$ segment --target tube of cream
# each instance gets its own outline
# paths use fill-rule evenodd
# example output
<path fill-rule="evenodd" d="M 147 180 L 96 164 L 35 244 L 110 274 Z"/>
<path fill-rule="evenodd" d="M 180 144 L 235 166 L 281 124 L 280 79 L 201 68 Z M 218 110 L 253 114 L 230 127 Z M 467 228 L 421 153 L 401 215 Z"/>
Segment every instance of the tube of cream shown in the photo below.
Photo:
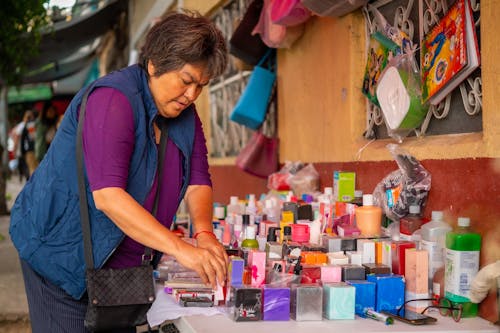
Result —
<path fill-rule="evenodd" d="M 391 317 L 381 313 L 375 311 L 371 309 L 366 309 L 365 312 L 365 316 L 372 319 L 383 322 L 387 325 L 390 325 L 394 323 L 394 321 Z"/>

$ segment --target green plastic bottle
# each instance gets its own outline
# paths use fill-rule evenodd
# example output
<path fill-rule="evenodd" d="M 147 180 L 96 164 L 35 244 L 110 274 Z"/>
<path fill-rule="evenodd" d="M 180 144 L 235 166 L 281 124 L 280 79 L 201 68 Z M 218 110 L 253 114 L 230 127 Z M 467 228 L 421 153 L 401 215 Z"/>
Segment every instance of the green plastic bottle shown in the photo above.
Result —
<path fill-rule="evenodd" d="M 470 230 L 470 219 L 466 217 L 458 217 L 458 226 L 455 230 L 451 231 L 446 234 L 446 251 L 445 274 L 445 297 L 449 299 L 453 302 L 462 304 L 463 309 L 462 313 L 462 317 L 473 317 L 477 316 L 478 310 L 478 305 L 469 301 L 471 283 L 479 269 L 479 265 L 481 242 L 481 235 Z"/>

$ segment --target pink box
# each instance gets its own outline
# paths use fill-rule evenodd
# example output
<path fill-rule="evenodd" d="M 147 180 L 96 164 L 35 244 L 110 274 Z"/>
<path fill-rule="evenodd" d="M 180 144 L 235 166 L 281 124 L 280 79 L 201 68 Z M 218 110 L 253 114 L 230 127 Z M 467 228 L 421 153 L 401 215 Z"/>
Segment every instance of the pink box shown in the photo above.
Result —
<path fill-rule="evenodd" d="M 342 224 L 337 226 L 337 234 L 342 237 L 355 236 L 359 236 L 361 233 L 359 229 L 351 224 L 347 223 L 348 224 Z"/>
<path fill-rule="evenodd" d="M 265 283 L 266 269 L 266 251 L 260 251 L 254 250 L 249 252 L 248 265 L 251 271 L 251 285 L 254 287 L 259 287 Z"/>
<path fill-rule="evenodd" d="M 413 293 L 418 294 L 427 295 L 429 289 L 428 282 L 428 252 L 425 250 L 418 250 L 410 248 L 411 249 L 406 249 L 405 256 L 405 268 L 406 290 Z"/>
<path fill-rule="evenodd" d="M 336 282 L 341 282 L 342 271 L 341 266 L 331 265 L 322 265 L 321 268 L 321 280 L 323 283 Z"/>

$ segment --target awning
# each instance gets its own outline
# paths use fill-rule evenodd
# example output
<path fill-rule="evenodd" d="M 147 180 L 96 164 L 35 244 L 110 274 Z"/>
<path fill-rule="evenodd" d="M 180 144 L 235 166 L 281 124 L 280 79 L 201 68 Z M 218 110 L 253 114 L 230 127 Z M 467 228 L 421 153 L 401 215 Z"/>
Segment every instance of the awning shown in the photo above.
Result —
<path fill-rule="evenodd" d="M 86 67 L 89 66 L 96 57 L 96 50 L 99 45 L 99 37 L 90 45 L 86 45 L 79 50 L 68 57 L 58 60 L 59 61 L 48 62 L 43 66 L 35 70 L 28 71 L 23 78 L 23 82 L 26 83 L 49 82 L 67 77 L 76 73 L 82 70 Z"/>
<path fill-rule="evenodd" d="M 25 102 L 30 102 L 43 100 L 47 100 L 52 98 L 52 90 L 50 84 L 37 84 L 35 85 L 24 85 L 18 89 L 15 87 L 9 88 L 7 94 L 7 100 L 9 104 Z"/>
<path fill-rule="evenodd" d="M 77 60 L 72 60 L 70 64 L 64 60 L 72 56 L 83 47 L 94 43 L 96 39 L 104 35 L 107 31 L 115 26 L 120 18 L 120 14 L 126 11 L 128 6 L 128 0 L 108 0 L 103 7 L 68 21 L 63 21 L 57 22 L 49 29 L 42 34 L 39 55 L 31 60 L 28 65 L 28 73 L 23 81 L 24 83 L 33 82 L 46 82 L 62 78 L 78 71 L 87 66 L 92 59 L 88 59 L 88 57 L 81 57 L 79 64 Z"/>

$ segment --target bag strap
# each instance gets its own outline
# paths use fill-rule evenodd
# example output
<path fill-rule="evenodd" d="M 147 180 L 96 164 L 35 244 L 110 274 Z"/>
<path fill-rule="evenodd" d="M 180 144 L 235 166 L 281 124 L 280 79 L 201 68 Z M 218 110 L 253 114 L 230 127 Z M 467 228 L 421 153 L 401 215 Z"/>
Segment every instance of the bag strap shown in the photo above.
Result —
<path fill-rule="evenodd" d="M 168 128 L 166 119 L 158 116 L 157 121 L 157 125 L 159 126 L 161 133 L 160 137 L 159 154 L 159 160 L 157 172 L 157 187 L 154 201 L 152 211 L 152 215 L 156 217 L 159 201 L 160 187 L 163 173 L 165 157 L 167 146 L 168 132 Z M 142 260 L 142 264 L 145 264 L 153 260 L 153 252 L 151 248 L 146 246 Z"/>
<path fill-rule="evenodd" d="M 94 85 L 90 85 L 85 92 L 80 105 L 76 143 L 76 151 L 77 169 L 79 193 L 80 200 L 79 201 L 82 232 L 84 247 L 84 255 L 87 268 L 94 268 L 94 263 L 91 238 L 89 213 L 88 212 L 88 203 L 85 184 L 83 152 L 83 140 L 82 136 L 86 107 L 88 96 Z M 159 165 L 157 171 L 158 178 L 157 183 L 157 187 L 152 214 L 156 215 L 159 199 L 159 192 L 163 170 L 164 159 L 166 152 L 168 133 L 165 121 L 159 121 L 159 126 L 161 131 L 159 153 Z M 145 246 L 145 252 L 142 258 L 142 265 L 146 264 L 152 260 L 152 249 Z"/>
<path fill-rule="evenodd" d="M 259 61 L 256 66 L 262 67 L 262 66 L 266 60 L 270 57 L 274 50 L 275 49 L 269 48 L 264 55 Z M 269 64 L 268 68 L 271 69 L 271 67 Z"/>

